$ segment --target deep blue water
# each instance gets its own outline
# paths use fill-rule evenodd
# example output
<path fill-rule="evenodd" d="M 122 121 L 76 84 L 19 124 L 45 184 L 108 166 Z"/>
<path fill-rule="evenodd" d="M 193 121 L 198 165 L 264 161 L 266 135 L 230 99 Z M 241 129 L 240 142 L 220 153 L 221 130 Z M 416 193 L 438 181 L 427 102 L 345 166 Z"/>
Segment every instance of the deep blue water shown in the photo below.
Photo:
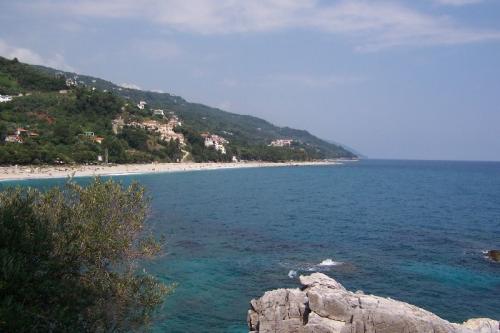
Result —
<path fill-rule="evenodd" d="M 298 286 L 298 279 L 287 277 L 291 269 L 303 274 L 318 269 L 342 282 L 347 288 L 395 298 L 421 306 L 451 321 L 462 321 L 471 317 L 486 317 L 500 319 L 500 265 L 484 259 L 483 250 L 500 247 L 500 163 L 474 162 L 376 161 L 369 160 L 337 166 L 298 167 L 225 170 L 118 177 L 125 182 L 136 179 L 146 186 L 153 200 L 150 224 L 155 232 L 165 234 L 168 241 L 166 254 L 146 268 L 166 281 L 179 283 L 176 292 L 168 300 L 154 328 L 155 332 L 246 332 L 246 314 L 249 300 L 272 288 Z M 62 180 L 22 181 L 20 184 L 46 187 Z M 344 263 L 336 266 L 318 266 L 327 258 Z"/>

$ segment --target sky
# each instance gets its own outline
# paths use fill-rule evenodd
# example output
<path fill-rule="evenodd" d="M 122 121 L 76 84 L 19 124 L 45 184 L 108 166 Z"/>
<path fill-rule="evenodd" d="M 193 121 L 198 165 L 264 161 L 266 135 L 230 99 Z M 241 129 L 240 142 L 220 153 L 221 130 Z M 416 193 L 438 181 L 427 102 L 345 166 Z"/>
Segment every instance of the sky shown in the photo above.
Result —
<path fill-rule="evenodd" d="M 7 1 L 0 0 L 0 55 L 28 62 L 100 77 L 124 86 L 171 93 L 198 102 L 233 112 L 258 116 L 277 125 L 305 129 L 322 138 L 341 143 L 371 158 L 462 160 L 500 160 L 500 0 L 414 0 L 410 1 L 346 0 L 74 0 Z"/>

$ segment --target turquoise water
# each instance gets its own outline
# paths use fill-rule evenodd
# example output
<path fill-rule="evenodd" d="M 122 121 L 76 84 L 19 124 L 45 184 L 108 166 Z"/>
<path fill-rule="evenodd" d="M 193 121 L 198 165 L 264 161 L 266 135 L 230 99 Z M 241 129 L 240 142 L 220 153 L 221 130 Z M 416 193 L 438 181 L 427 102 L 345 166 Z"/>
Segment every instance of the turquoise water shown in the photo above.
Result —
<path fill-rule="evenodd" d="M 389 161 L 364 161 L 337 166 L 244 169 L 117 177 L 125 182 L 136 179 L 145 185 L 153 199 L 150 223 L 155 232 L 167 235 L 167 253 L 146 268 L 166 281 L 179 283 L 175 294 L 168 299 L 154 328 L 155 332 L 246 332 L 246 314 L 249 300 L 272 288 L 298 286 L 297 277 L 289 277 L 290 270 L 303 274 L 314 271 L 321 271 L 337 279 L 349 289 L 391 297 L 416 304 L 452 321 L 462 321 L 470 317 L 489 317 L 500 320 L 500 264 L 485 260 L 482 250 L 500 247 L 500 163 Z M 44 188 L 61 180 L 19 182 Z M 322 266 L 318 264 L 327 259 L 343 263 L 333 266 Z"/>

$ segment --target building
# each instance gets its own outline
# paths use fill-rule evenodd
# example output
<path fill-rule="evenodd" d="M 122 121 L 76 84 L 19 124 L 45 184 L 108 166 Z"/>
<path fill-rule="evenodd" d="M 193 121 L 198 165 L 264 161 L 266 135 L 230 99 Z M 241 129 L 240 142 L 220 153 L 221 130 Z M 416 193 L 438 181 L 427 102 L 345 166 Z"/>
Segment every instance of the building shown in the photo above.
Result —
<path fill-rule="evenodd" d="M 276 139 L 278 140 L 273 140 L 269 145 L 269 146 L 278 147 L 289 147 L 292 145 L 293 141 L 292 139 Z"/>
<path fill-rule="evenodd" d="M 152 132 L 159 133 L 161 140 L 165 141 L 178 140 L 181 145 L 185 145 L 185 139 L 183 133 L 175 133 L 174 128 L 170 122 L 166 124 L 155 120 L 149 120 L 141 122 L 132 122 L 126 125 L 129 126 L 136 127 L 144 129 Z"/>
<path fill-rule="evenodd" d="M 99 143 L 97 144 L 102 144 L 102 143 L 104 139 L 104 138 L 99 136 L 96 136 L 92 137 L 94 142 Z"/>
<path fill-rule="evenodd" d="M 140 101 L 137 105 L 138 108 L 142 110 L 144 110 L 146 105 L 147 105 L 147 102 L 145 101 Z"/>
<path fill-rule="evenodd" d="M 0 103 L 7 102 L 13 101 L 11 100 L 13 99 L 12 96 L 4 95 L 0 95 Z"/>
<path fill-rule="evenodd" d="M 165 110 L 159 109 L 155 109 L 157 110 L 153 110 L 153 115 L 155 116 L 159 116 L 163 117 L 165 116 L 164 111 Z"/>
<path fill-rule="evenodd" d="M 76 80 L 76 79 L 69 78 L 65 80 L 67 81 L 65 82 L 67 87 L 73 87 L 78 85 L 77 81 Z"/>
<path fill-rule="evenodd" d="M 23 139 L 18 135 L 7 135 L 5 138 L 5 142 L 16 143 L 23 143 Z"/>
<path fill-rule="evenodd" d="M 169 126 L 171 126 L 173 128 L 177 126 L 182 126 L 182 123 L 176 115 L 172 115 L 169 120 L 168 122 Z"/>
<path fill-rule="evenodd" d="M 201 135 L 204 139 L 204 143 L 205 147 L 214 147 L 215 150 L 218 151 L 223 154 L 226 154 L 225 144 L 229 143 L 229 141 L 222 137 L 217 135 L 206 133 L 202 133 Z"/>
<path fill-rule="evenodd" d="M 146 120 L 148 121 L 144 121 L 140 124 L 142 125 L 141 127 L 145 129 L 153 131 L 157 131 L 159 129 L 160 125 L 160 124 L 158 121 L 154 120 Z"/>
<path fill-rule="evenodd" d="M 23 128 L 16 128 L 15 133 L 15 134 L 11 136 L 8 141 L 7 139 L 4 141 L 11 142 L 17 142 L 21 143 L 23 142 L 23 138 L 30 137 L 38 137 L 39 135 L 37 132 L 28 130 Z M 20 139 L 18 140 L 13 137 L 17 137 Z"/>
<path fill-rule="evenodd" d="M 82 136 L 87 140 L 100 144 L 103 142 L 104 138 L 105 137 L 96 136 L 94 132 L 90 131 L 86 131 L 80 136 Z"/>
<path fill-rule="evenodd" d="M 23 128 L 17 128 L 15 132 L 15 134 L 19 136 L 23 135 L 28 134 L 29 131 Z"/>

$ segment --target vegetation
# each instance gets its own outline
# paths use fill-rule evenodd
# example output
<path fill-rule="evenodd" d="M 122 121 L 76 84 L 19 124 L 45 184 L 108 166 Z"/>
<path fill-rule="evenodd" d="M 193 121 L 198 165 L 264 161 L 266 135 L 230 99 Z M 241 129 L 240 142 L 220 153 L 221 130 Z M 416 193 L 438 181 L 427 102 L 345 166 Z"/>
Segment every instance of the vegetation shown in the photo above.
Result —
<path fill-rule="evenodd" d="M 231 161 L 233 156 L 239 159 L 272 161 L 309 160 L 331 158 L 352 158 L 356 156 L 340 146 L 326 142 L 304 131 L 275 126 L 259 118 L 234 114 L 199 104 L 189 103 L 180 97 L 167 94 L 123 88 L 104 80 L 72 73 L 64 73 L 45 67 L 27 65 L 0 57 L 0 93 L 21 93 L 26 94 L 7 103 L 0 103 L 0 164 L 96 163 L 107 156 L 109 161 L 114 163 L 159 162 L 174 162 L 188 159 L 196 162 L 217 161 L 223 162 Z M 149 108 L 140 111 L 135 105 L 143 99 L 150 108 L 160 108 L 179 117 L 183 125 L 174 130 L 184 135 L 185 145 L 176 140 L 164 141 L 157 132 L 137 127 L 122 127 L 119 132 L 113 130 L 112 120 L 119 118 L 140 123 L 147 120 L 167 121 L 162 117 L 154 116 Z M 201 133 L 217 134 L 228 140 L 225 154 L 204 145 Z M 290 147 L 270 147 L 269 142 L 281 138 L 293 139 L 294 144 Z M 21 134 L 22 144 L 15 142 L 5 142 L 5 137 L 14 135 L 19 127 L 27 130 Z M 66 78 L 78 82 L 78 86 L 65 87 Z M 84 135 L 92 132 L 95 137 Z M 64 89 L 63 94 L 58 91 Z"/>
<path fill-rule="evenodd" d="M 174 286 L 165 285 L 151 275 L 139 270 L 138 262 L 155 256 L 161 250 L 161 243 L 144 232 L 144 224 L 148 205 L 143 188 L 135 184 L 125 189 L 115 182 L 95 179 L 89 186 L 83 187 L 70 182 L 63 188 L 54 188 L 44 193 L 31 189 L 10 188 L 0 193 L 0 321 L 0 332 L 117 332 L 134 331 L 148 323 L 155 310 Z"/>
<path fill-rule="evenodd" d="M 27 91 L 52 91 L 66 88 L 65 81 L 62 77 L 49 76 L 41 72 L 35 68 L 21 63 L 15 58 L 11 61 L 0 56 L 0 94 L 15 94 Z"/>

